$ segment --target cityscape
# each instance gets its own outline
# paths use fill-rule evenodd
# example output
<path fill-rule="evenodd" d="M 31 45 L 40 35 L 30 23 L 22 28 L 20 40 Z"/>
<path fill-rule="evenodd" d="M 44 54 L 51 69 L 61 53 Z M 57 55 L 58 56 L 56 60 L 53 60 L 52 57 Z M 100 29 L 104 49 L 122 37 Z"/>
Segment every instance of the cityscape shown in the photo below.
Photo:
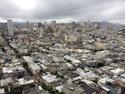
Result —
<path fill-rule="evenodd" d="M 16 21 L 12 18 L 13 19 L 7 18 L 4 22 L 0 21 L 0 94 L 125 94 L 125 24 L 115 23 L 108 21 L 99 21 L 87 20 L 83 19 L 76 21 L 77 20 L 72 20 L 68 22 L 60 22 L 57 20 L 34 21 L 29 20 L 21 21 Z M 26 6 L 24 3 L 23 9 L 26 10 L 33 8 L 33 6 Z"/>

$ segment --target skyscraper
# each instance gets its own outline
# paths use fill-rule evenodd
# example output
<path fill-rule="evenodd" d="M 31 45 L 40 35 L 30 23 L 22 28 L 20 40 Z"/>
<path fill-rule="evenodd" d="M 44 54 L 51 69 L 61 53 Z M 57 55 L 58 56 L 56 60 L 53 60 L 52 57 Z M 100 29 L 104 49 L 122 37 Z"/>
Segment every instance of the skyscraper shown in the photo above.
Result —
<path fill-rule="evenodd" d="M 14 29 L 13 22 L 12 20 L 8 20 L 7 22 L 8 32 L 11 37 L 14 33 Z"/>

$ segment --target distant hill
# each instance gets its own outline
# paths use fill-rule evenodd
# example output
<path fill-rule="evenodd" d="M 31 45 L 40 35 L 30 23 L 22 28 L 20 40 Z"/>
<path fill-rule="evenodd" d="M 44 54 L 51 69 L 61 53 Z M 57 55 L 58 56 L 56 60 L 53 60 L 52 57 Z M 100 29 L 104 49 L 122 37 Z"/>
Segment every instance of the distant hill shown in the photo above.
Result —
<path fill-rule="evenodd" d="M 107 22 L 99 22 L 99 26 L 102 28 L 107 28 L 114 29 L 118 29 L 123 28 L 124 25 L 118 24 Z"/>

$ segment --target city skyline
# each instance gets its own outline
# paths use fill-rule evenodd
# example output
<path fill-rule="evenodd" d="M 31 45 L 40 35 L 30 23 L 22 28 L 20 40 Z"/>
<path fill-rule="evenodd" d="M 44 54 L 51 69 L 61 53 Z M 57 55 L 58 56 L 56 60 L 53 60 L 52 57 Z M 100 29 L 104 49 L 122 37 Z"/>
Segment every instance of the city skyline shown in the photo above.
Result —
<path fill-rule="evenodd" d="M 113 0 L 109 1 L 89 0 L 85 2 L 85 0 L 67 0 L 60 1 L 54 0 L 24 0 L 6 0 L 2 1 L 0 0 L 0 17 L 2 17 L 0 23 L 0 94 L 125 94 L 125 32 L 124 15 L 125 14 L 121 12 L 124 10 L 124 1 L 120 0 Z"/>

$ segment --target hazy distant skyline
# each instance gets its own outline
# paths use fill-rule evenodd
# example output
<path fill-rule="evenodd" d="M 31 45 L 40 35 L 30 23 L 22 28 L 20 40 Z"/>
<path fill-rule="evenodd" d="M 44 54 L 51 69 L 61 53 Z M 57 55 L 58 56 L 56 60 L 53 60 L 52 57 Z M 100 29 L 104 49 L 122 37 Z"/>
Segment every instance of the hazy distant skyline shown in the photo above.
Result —
<path fill-rule="evenodd" d="M 47 20 L 56 19 L 59 21 L 65 21 L 63 22 L 74 20 L 74 21 L 81 20 L 85 20 L 102 21 L 106 21 L 118 23 L 124 23 L 125 25 L 125 0 L 0 0 L 0 21 L 4 21 L 8 19 L 12 19 L 16 21 L 27 21 L 25 20 L 34 21 L 38 21 Z"/>

